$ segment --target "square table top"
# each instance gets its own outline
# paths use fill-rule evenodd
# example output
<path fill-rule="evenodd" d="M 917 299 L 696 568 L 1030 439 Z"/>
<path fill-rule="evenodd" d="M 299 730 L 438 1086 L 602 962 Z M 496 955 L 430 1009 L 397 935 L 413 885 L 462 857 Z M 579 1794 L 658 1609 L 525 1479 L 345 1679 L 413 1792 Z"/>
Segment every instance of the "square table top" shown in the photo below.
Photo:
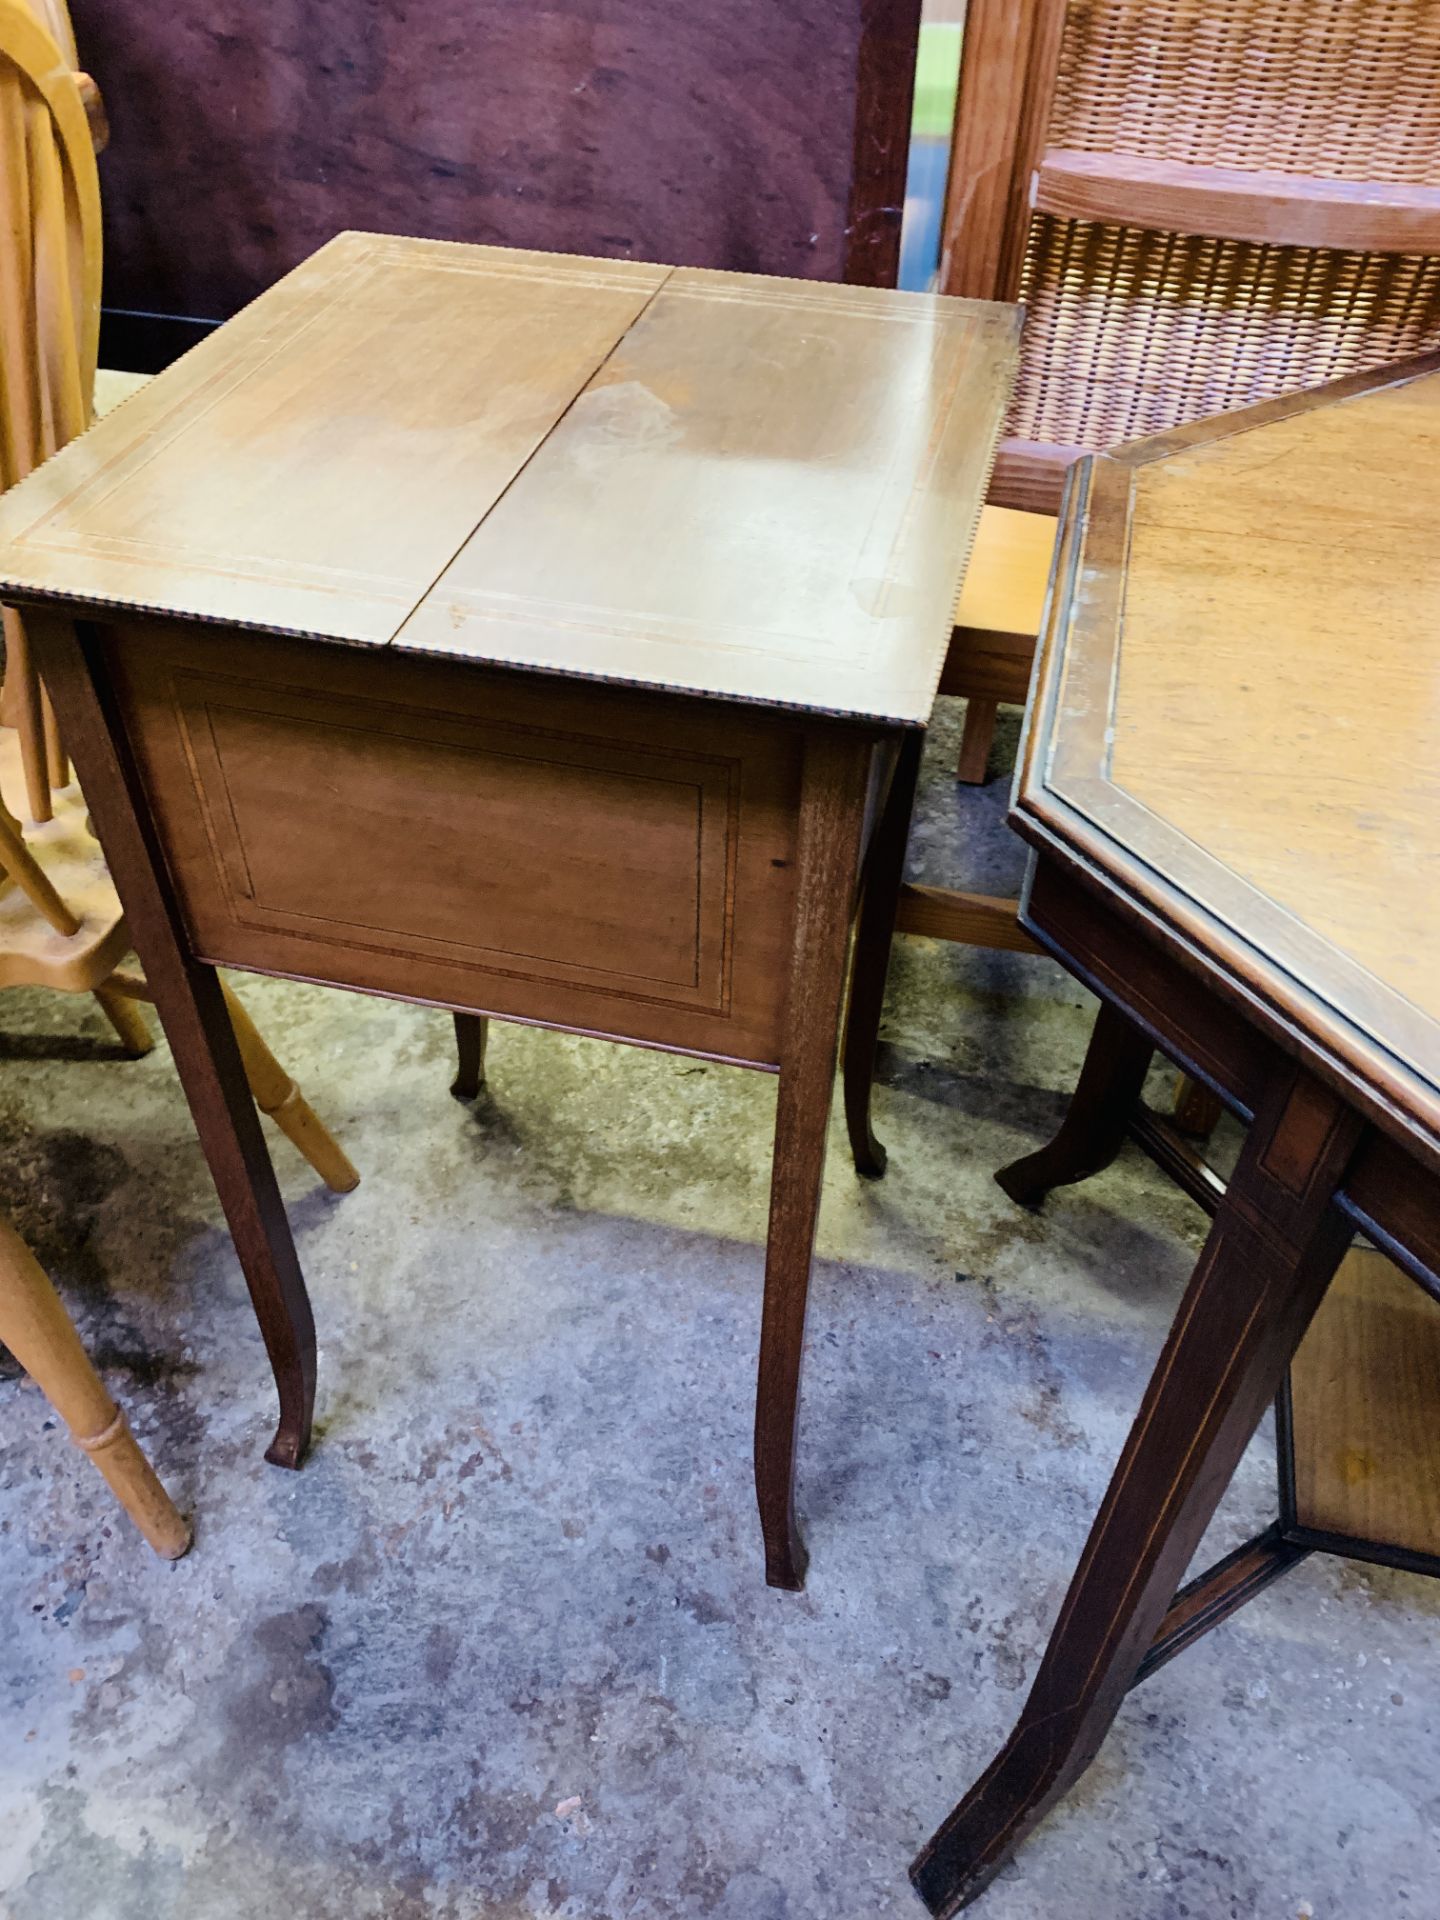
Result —
<path fill-rule="evenodd" d="M 0 500 L 0 593 L 19 602 L 89 605 L 907 725 L 927 722 L 1015 368 L 1019 310 L 995 303 L 346 232 L 342 234 Z"/>

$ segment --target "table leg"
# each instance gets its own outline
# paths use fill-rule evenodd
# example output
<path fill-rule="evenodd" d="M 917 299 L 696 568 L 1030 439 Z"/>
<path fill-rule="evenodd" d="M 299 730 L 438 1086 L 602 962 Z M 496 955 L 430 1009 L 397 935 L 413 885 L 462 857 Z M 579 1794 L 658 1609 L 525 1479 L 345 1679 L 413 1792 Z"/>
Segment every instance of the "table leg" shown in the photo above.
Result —
<path fill-rule="evenodd" d="M 29 632 L 110 866 L 236 1247 L 272 1367 L 280 1401 L 280 1420 L 266 1458 L 279 1465 L 298 1467 L 309 1442 L 316 1374 L 313 1316 L 283 1206 L 217 973 L 193 956 L 120 726 L 111 716 L 103 659 L 91 629 L 38 613 L 30 618 Z"/>
<path fill-rule="evenodd" d="M 1079 1776 L 1095 1755 L 1162 1620 L 1231 1476 L 1350 1241 L 1352 1229 L 1332 1202 L 1362 1127 L 1335 1094 L 1297 1069 L 1287 1069 L 1267 1092 L 1205 1244 L 1072 1582 L 1020 1721 L 998 1757 L 928 1843 L 910 1870 L 918 1890 L 934 1915 L 951 1916 L 985 1887 L 1017 1844 Z"/>
<path fill-rule="evenodd" d="M 901 742 L 887 798 L 870 852 L 856 936 L 843 1050 L 844 1104 L 850 1143 L 857 1172 L 867 1177 L 880 1177 L 886 1169 L 886 1151 L 873 1132 L 871 1110 L 874 1064 L 906 851 L 923 746 L 923 735 L 915 730 Z"/>
<path fill-rule="evenodd" d="M 793 1511 L 793 1467 L 806 1308 L 834 1080 L 851 920 L 859 862 L 871 744 L 829 728 L 807 738 L 799 818 L 796 903 L 778 1091 L 755 1424 L 755 1477 L 769 1585 L 798 1590 L 803 1586 L 806 1558 Z"/>
<path fill-rule="evenodd" d="M 1054 1187 L 1082 1180 L 1109 1167 L 1121 1149 L 1141 1095 L 1154 1047 L 1116 1006 L 1102 1001 L 1078 1082 L 1058 1132 L 1046 1146 L 997 1171 L 996 1181 L 1012 1199 L 1026 1206 L 1036 1206 Z"/>
<path fill-rule="evenodd" d="M 485 1080 L 485 1059 L 488 1037 L 488 1018 L 482 1015 L 456 1011 L 453 1016 L 458 1056 L 457 1074 L 450 1091 L 457 1099 L 468 1100 L 477 1099 Z"/>

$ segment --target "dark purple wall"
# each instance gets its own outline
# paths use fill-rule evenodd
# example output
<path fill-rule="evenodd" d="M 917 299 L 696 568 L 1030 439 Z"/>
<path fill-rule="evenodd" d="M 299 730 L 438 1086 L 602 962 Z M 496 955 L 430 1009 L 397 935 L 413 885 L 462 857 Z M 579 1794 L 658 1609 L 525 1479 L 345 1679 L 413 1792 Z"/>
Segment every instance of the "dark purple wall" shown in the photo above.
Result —
<path fill-rule="evenodd" d="M 82 62 L 101 84 L 113 137 L 100 166 L 106 213 L 106 306 L 202 317 L 224 317 L 341 228 L 354 227 L 812 277 L 893 282 L 920 0 L 348 0 L 71 0 Z"/>

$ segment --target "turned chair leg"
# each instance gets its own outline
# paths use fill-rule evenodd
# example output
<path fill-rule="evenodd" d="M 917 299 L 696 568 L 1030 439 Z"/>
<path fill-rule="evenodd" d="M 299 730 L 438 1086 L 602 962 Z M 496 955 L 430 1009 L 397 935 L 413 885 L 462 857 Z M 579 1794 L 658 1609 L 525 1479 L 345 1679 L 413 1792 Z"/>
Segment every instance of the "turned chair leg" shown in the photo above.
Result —
<path fill-rule="evenodd" d="M 450 1090 L 457 1099 L 467 1100 L 476 1099 L 485 1083 L 485 1067 L 489 1022 L 486 1016 L 456 1011 L 453 1016 L 458 1056 L 457 1073 Z"/>
<path fill-rule="evenodd" d="M 956 772 L 957 780 L 970 784 L 983 784 L 987 777 L 989 761 L 994 742 L 999 704 L 993 700 L 972 697 L 967 700 Z"/>
<path fill-rule="evenodd" d="M 143 1014 L 133 999 L 113 986 L 103 985 L 94 990 L 94 997 L 119 1039 L 124 1050 L 133 1057 L 143 1057 L 153 1049 L 154 1040 Z"/>
<path fill-rule="evenodd" d="M 1296 1068 L 1267 1093 L 1220 1206 L 1072 1581 L 1021 1719 L 1002 1752 L 932 1838 L 912 1867 L 912 1878 L 931 1912 L 945 1920 L 985 1888 L 1023 1837 L 1076 1780 L 1096 1754 L 1167 1612 L 1220 1499 L 1352 1237 L 1352 1227 L 1332 1203 L 1362 1126 L 1331 1091 Z"/>
<path fill-rule="evenodd" d="M 1108 1167 L 1119 1154 L 1141 1095 L 1154 1048 L 1135 1026 L 1109 1002 L 1102 1002 L 1078 1082 L 1059 1131 L 1047 1145 L 998 1171 L 995 1180 L 1013 1201 L 1034 1207 L 1056 1186 L 1078 1182 Z"/>
<path fill-rule="evenodd" d="M 63 783 L 55 777 L 49 761 L 44 694 L 33 661 L 26 627 L 17 611 L 7 607 L 2 612 L 6 655 L 4 723 L 16 728 L 31 820 L 41 824 L 53 818 L 51 788 Z"/>
<path fill-rule="evenodd" d="M 902 743 L 882 816 L 874 837 L 856 934 L 843 1047 L 844 1104 L 849 1140 L 857 1173 L 876 1179 L 885 1172 L 886 1151 L 874 1135 L 871 1111 L 874 1066 L 898 902 L 924 739 L 917 732 Z"/>
<path fill-rule="evenodd" d="M 258 1107 L 281 1129 L 331 1190 L 338 1193 L 352 1191 L 361 1178 L 346 1154 L 314 1112 L 305 1097 L 274 1056 L 245 1009 L 228 985 L 221 985 L 250 1089 Z"/>
<path fill-rule="evenodd" d="M 35 1381 L 70 1430 L 71 1438 L 104 1476 L 119 1501 L 155 1552 L 170 1560 L 182 1556 L 191 1544 L 191 1529 L 174 1506 L 93 1367 L 49 1279 L 10 1223 L 0 1218 L 0 1339 Z"/>
<path fill-rule="evenodd" d="M 219 983 L 251 1094 L 259 1110 L 271 1118 L 333 1192 L 349 1192 L 359 1184 L 360 1175 L 276 1057 L 233 990 L 224 982 Z M 154 1001 L 149 984 L 137 975 L 117 971 L 95 995 L 124 1041 L 137 1032 L 146 1044 L 131 1051 L 148 1051 L 152 1042 L 146 1025 L 132 1004 L 136 1001 Z"/>

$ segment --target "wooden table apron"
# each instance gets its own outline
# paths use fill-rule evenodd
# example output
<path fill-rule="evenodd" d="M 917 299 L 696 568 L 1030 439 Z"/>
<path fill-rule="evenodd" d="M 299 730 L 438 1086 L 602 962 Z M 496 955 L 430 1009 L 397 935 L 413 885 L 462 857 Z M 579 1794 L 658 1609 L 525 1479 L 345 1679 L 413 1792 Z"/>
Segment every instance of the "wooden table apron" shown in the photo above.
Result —
<path fill-rule="evenodd" d="M 315 1383 L 315 1330 L 289 1227 L 213 974 L 220 964 L 616 1038 L 779 1072 L 754 1463 L 769 1580 L 797 1587 L 805 1566 L 792 1508 L 795 1425 L 807 1292 L 850 942 L 866 855 L 870 855 L 850 1014 L 846 1109 L 861 1166 L 882 1170 L 867 1111 L 888 941 L 918 758 L 920 731 L 861 724 L 278 637 L 175 621 L 80 623 L 37 607 L 26 616 L 72 755 L 118 883 L 253 1296 L 282 1403 L 270 1459 L 297 1466 L 308 1442 Z"/>

